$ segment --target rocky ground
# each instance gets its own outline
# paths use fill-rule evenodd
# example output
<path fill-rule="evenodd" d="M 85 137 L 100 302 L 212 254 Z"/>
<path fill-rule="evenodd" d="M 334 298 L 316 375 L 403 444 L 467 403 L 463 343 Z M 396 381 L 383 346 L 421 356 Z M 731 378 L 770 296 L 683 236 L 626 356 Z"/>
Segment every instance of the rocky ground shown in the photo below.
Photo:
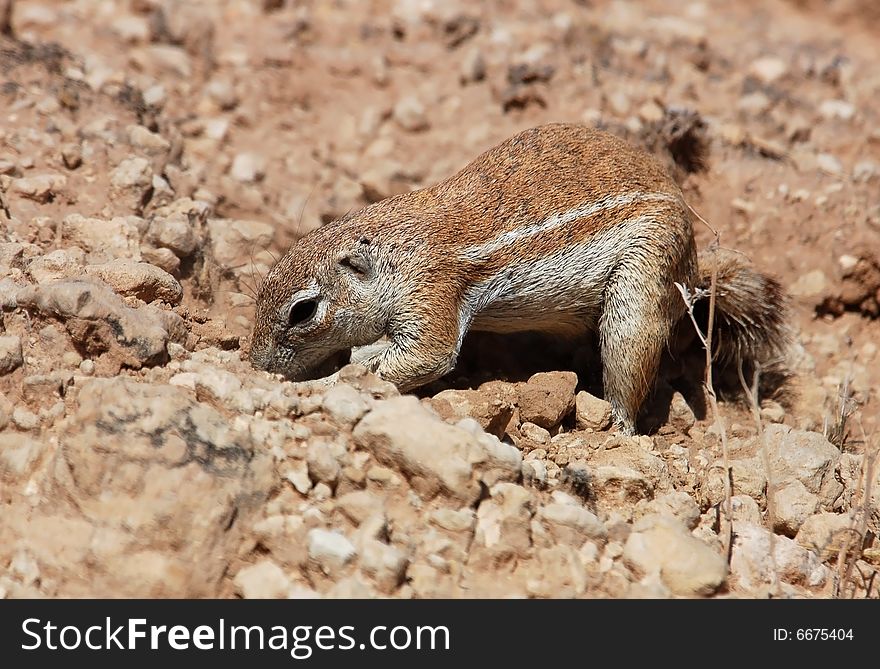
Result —
<path fill-rule="evenodd" d="M 880 82 L 877 8 L 871 0 L 707 2 L 569 0 L 445 1 L 142 0 L 0 1 L 0 591 L 6 597 L 636 597 L 713 596 L 878 597 L 880 506 L 880 374 Z M 519 128 L 560 120 L 600 124 L 658 153 L 676 173 L 691 204 L 719 231 L 722 244 L 743 251 L 790 290 L 797 341 L 787 362 L 792 378 L 753 413 L 742 397 L 722 401 L 716 422 L 696 383 L 668 373 L 649 407 L 650 434 L 628 439 L 611 430 L 594 367 L 563 365 L 555 343 L 472 341 L 460 371 L 415 398 L 351 365 L 333 389 L 286 382 L 252 369 L 240 356 L 246 349 L 258 279 L 295 238 L 355 207 L 441 179 Z"/>

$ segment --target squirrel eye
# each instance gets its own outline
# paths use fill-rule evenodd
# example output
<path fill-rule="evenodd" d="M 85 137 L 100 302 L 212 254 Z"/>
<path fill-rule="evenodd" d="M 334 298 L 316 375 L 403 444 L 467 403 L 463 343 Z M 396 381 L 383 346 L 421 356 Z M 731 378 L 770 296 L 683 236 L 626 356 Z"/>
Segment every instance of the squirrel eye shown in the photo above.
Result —
<path fill-rule="evenodd" d="M 313 318 L 317 312 L 318 304 L 318 299 L 307 299 L 297 303 L 292 307 L 288 316 L 288 326 L 294 326 L 300 325 Z"/>

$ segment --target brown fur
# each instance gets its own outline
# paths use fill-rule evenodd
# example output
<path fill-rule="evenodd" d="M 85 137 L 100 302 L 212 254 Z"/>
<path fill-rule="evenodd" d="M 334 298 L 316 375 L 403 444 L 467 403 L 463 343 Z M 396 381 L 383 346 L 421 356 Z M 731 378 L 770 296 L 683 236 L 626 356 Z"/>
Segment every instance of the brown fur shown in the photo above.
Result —
<path fill-rule="evenodd" d="M 502 332 L 537 330 L 570 335 L 598 330 L 602 354 L 604 387 L 618 423 L 632 433 L 643 400 L 653 384 L 661 352 L 685 310 L 675 282 L 696 288 L 704 282 L 698 269 L 690 214 L 678 187 L 657 160 L 612 135 L 583 126 L 554 124 L 526 130 L 484 153 L 457 174 L 431 187 L 380 201 L 309 234 L 292 247 L 267 276 L 260 292 L 250 358 L 255 366 L 298 379 L 307 378 L 332 354 L 389 336 L 388 346 L 364 360 L 366 365 L 405 391 L 440 377 L 454 367 L 463 336 L 470 328 Z M 783 321 L 777 284 L 745 268 L 737 257 L 719 264 L 719 323 L 728 327 L 730 356 L 757 356 L 774 347 Z"/>

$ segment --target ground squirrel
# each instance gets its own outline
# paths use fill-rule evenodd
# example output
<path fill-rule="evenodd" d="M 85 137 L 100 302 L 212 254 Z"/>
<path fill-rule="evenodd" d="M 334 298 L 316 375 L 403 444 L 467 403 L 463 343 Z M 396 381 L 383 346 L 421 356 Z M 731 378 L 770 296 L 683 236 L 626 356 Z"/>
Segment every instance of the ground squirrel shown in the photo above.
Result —
<path fill-rule="evenodd" d="M 280 373 L 293 380 L 312 378 L 321 364 L 335 354 L 388 337 L 388 343 L 361 362 L 404 392 L 443 376 L 453 368 L 468 330 L 499 332 L 539 331 L 568 336 L 598 331 L 605 393 L 617 424 L 627 433 L 634 433 L 639 410 L 654 381 L 662 351 L 685 314 L 685 304 L 676 285 L 707 288 L 715 265 L 719 354 L 738 360 L 752 361 L 778 352 L 786 338 L 785 299 L 779 284 L 749 268 L 740 255 L 714 253 L 697 260 L 691 213 L 676 183 L 654 157 L 605 132 L 579 125 L 551 124 L 523 131 L 479 156 L 458 173 L 433 186 L 377 202 L 307 234 L 271 269 L 260 287 L 249 359 L 255 367 Z"/>

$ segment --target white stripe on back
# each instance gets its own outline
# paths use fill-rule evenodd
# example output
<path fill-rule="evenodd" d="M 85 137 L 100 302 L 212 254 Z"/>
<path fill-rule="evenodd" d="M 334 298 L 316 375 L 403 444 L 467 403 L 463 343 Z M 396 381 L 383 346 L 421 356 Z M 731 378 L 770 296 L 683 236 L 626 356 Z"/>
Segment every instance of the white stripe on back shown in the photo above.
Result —
<path fill-rule="evenodd" d="M 656 192 L 652 193 L 636 192 L 632 192 L 611 196 L 607 196 L 597 201 L 582 205 L 561 213 L 553 214 L 543 221 L 528 224 L 516 229 L 505 232 L 488 242 L 468 247 L 462 251 L 461 255 L 463 259 L 476 261 L 484 259 L 492 253 L 525 238 L 532 237 L 541 233 L 556 229 L 581 218 L 587 217 L 602 211 L 624 206 L 638 202 L 660 201 L 677 202 L 680 198 L 664 193 Z"/>

